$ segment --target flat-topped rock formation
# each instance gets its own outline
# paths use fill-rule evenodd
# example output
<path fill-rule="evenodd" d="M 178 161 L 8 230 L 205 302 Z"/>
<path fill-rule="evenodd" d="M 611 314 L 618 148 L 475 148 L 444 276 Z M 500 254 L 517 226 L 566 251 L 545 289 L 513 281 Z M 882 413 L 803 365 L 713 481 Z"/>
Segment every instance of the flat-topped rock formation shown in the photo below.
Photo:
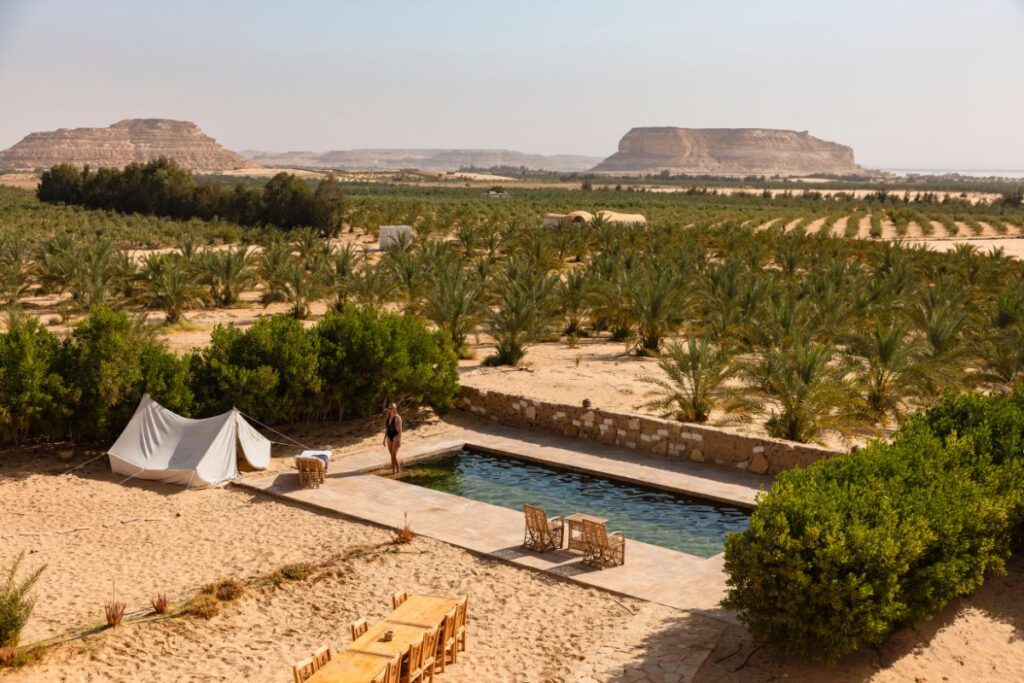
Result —
<path fill-rule="evenodd" d="M 866 171 L 855 163 L 853 149 L 847 146 L 819 139 L 804 131 L 751 128 L 739 129 L 698 129 L 667 127 L 632 128 L 620 141 L 617 152 L 600 163 L 592 170 L 604 173 L 657 173 L 666 170 L 674 174 L 711 175 L 780 175 L 784 176 L 822 174 L 846 175 L 851 174 L 867 175 Z"/>
<path fill-rule="evenodd" d="M 464 149 L 355 149 L 321 152 L 296 151 L 281 153 L 254 151 L 245 152 L 247 156 L 263 165 L 283 167 L 327 168 L 342 170 L 355 170 L 376 171 L 410 169 L 451 172 L 470 167 L 485 169 L 496 167 L 524 167 L 538 170 L 571 172 L 588 170 L 599 162 L 601 158 L 576 155 L 545 155 L 525 153 L 512 150 Z"/>
<path fill-rule="evenodd" d="M 0 152 L 0 168 L 36 169 L 47 168 L 60 163 L 93 167 L 122 167 L 133 162 L 146 162 L 162 157 L 170 158 L 182 166 L 197 171 L 214 171 L 252 167 L 253 162 L 238 154 L 224 148 L 192 122 L 163 119 L 129 119 L 118 122 L 107 128 L 81 128 L 32 133 L 10 148 Z"/>

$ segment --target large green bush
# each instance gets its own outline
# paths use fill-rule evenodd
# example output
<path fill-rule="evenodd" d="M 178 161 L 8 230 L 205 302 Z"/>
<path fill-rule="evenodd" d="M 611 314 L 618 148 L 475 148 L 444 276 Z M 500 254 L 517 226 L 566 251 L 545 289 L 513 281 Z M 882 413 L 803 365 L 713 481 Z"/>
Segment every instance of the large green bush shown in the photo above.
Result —
<path fill-rule="evenodd" d="M 875 443 L 860 452 L 780 474 L 769 493 L 762 494 L 747 531 L 727 538 L 724 562 L 730 586 L 725 606 L 735 609 L 756 638 L 770 642 L 786 652 L 829 663 L 862 646 L 880 644 L 893 629 L 928 617 L 954 597 L 971 592 L 982 584 L 987 572 L 1002 570 L 1021 524 L 1024 462 L 1019 446 L 1024 438 L 1024 393 L 1006 397 L 951 397 L 901 428 L 890 443 Z"/>
<path fill-rule="evenodd" d="M 7 333 L 0 333 L 0 442 L 12 442 L 17 444 L 36 437 L 59 435 L 62 419 L 69 415 L 75 402 L 74 392 L 67 388 L 56 367 L 61 351 L 61 341 L 48 331 L 33 316 L 17 322 Z"/>
<path fill-rule="evenodd" d="M 457 390 L 457 360 L 450 341 L 444 334 L 428 330 L 421 319 L 383 312 L 370 307 L 346 306 L 341 312 L 328 314 L 317 324 L 314 333 L 318 340 L 320 373 L 323 383 L 322 407 L 326 414 L 336 418 L 362 416 L 380 412 L 384 402 L 389 400 L 428 403 L 440 408 L 450 407 Z"/>
<path fill-rule="evenodd" d="M 218 326 L 212 333 L 211 344 L 194 359 L 194 385 L 203 414 L 222 413 L 234 407 L 262 422 L 290 422 L 313 416 L 321 384 L 317 369 L 317 339 L 292 317 L 262 317 L 246 331 L 233 326 Z"/>
<path fill-rule="evenodd" d="M 117 434 L 130 418 L 143 394 L 148 392 L 158 401 L 174 410 L 189 415 L 192 410 L 192 398 L 184 362 L 166 350 L 123 312 L 115 311 L 104 305 L 94 306 L 85 321 L 78 325 L 64 345 L 59 369 L 66 385 L 73 391 L 76 398 L 67 428 L 68 433 L 74 438 L 93 439 L 107 439 Z"/>

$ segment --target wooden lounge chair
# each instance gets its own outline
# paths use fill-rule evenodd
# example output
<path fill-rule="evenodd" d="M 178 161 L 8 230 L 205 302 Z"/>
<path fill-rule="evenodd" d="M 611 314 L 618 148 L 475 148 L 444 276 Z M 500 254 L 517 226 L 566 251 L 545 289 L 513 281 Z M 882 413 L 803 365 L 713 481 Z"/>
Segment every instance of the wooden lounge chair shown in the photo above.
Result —
<path fill-rule="evenodd" d="M 368 624 L 365 618 L 360 619 L 351 623 L 350 627 L 351 631 L 352 639 L 354 641 L 368 631 Z"/>
<path fill-rule="evenodd" d="M 423 673 L 423 666 L 422 666 L 424 642 L 422 638 L 419 642 L 415 642 L 411 644 L 408 652 L 407 665 L 400 678 L 400 683 L 422 683 Z"/>
<path fill-rule="evenodd" d="M 332 657 L 330 646 L 327 643 L 313 652 L 312 657 L 314 665 L 314 669 L 318 670 L 328 663 Z"/>
<path fill-rule="evenodd" d="M 433 628 L 425 633 L 423 639 L 421 666 L 422 671 L 421 676 L 421 681 L 425 682 L 429 679 L 430 683 L 434 682 L 434 675 L 437 658 L 437 646 L 439 639 L 439 632 L 437 628 Z"/>
<path fill-rule="evenodd" d="M 397 591 L 392 596 L 392 605 L 393 609 L 396 609 L 407 600 L 408 596 L 406 591 Z"/>
<path fill-rule="evenodd" d="M 456 623 L 458 608 L 456 607 L 446 615 L 442 624 L 442 629 L 438 640 L 437 655 L 439 659 L 436 665 L 440 667 L 440 671 L 444 674 L 449 656 L 454 664 L 456 656 Z"/>
<path fill-rule="evenodd" d="M 453 663 L 457 661 L 457 651 L 466 651 L 467 641 L 467 627 L 468 595 L 459 601 L 456 607 L 456 618 L 455 629 L 456 647 L 453 651 Z"/>
<path fill-rule="evenodd" d="M 563 520 L 559 517 L 549 519 L 543 509 L 526 503 L 524 507 L 525 519 L 525 527 L 523 547 L 538 552 L 547 552 L 562 548 L 564 537 L 564 529 Z"/>
<path fill-rule="evenodd" d="M 583 519 L 582 524 L 584 543 L 584 553 L 583 562 L 598 569 L 602 569 L 609 566 L 616 566 L 624 564 L 625 554 L 625 537 L 619 532 L 608 532 L 604 524 Z"/>
<path fill-rule="evenodd" d="M 313 457 L 295 457 L 295 464 L 298 470 L 300 485 L 304 488 L 318 488 L 325 480 L 325 470 L 323 460 Z"/>
<path fill-rule="evenodd" d="M 313 659 L 311 657 L 301 660 L 293 666 L 293 673 L 294 683 L 303 683 L 313 676 L 316 671 Z"/>

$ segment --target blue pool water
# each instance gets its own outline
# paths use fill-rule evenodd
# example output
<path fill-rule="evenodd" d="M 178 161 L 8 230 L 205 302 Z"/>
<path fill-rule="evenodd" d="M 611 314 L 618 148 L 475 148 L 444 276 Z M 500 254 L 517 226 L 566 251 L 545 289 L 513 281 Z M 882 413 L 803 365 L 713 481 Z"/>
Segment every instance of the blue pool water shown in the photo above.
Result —
<path fill-rule="evenodd" d="M 622 532 L 629 538 L 703 557 L 710 557 L 721 552 L 727 533 L 746 530 L 750 512 L 742 508 L 532 463 L 513 458 L 463 450 L 413 464 L 407 468 L 403 481 L 413 484 L 521 511 L 524 502 L 543 507 L 550 516 L 563 516 L 578 512 L 584 512 L 608 519 L 609 530 Z"/>

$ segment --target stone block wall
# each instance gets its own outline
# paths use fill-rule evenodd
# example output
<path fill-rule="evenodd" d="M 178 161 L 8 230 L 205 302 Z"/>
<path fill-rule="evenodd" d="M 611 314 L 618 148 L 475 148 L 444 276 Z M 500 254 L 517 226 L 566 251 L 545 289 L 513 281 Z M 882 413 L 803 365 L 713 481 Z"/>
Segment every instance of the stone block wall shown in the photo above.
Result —
<path fill-rule="evenodd" d="M 460 408 L 471 413 L 509 426 L 541 430 L 568 437 L 587 439 L 610 445 L 645 451 L 657 455 L 734 468 L 760 474 L 773 474 L 795 467 L 804 467 L 820 459 L 838 454 L 820 447 L 777 439 L 747 435 L 719 428 L 683 423 L 650 416 L 612 412 L 599 409 L 557 404 L 501 393 L 462 386 L 458 404 Z"/>

